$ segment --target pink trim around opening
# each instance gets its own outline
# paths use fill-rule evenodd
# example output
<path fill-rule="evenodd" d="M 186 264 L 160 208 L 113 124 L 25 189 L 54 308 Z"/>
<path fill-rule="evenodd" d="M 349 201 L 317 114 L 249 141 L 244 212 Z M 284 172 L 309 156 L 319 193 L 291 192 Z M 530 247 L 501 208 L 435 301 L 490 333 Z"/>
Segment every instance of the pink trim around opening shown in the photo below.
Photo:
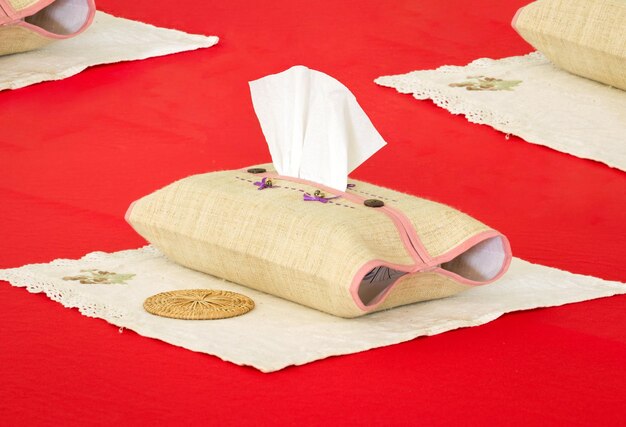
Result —
<path fill-rule="evenodd" d="M 418 236 L 412 223 L 408 217 L 401 211 L 386 205 L 382 209 L 390 213 L 392 217 L 396 217 L 399 223 L 404 230 L 409 241 L 410 241 L 411 245 L 420 258 L 423 264 L 427 265 L 431 265 L 431 258 L 421 240 Z"/>
<path fill-rule="evenodd" d="M 357 270 L 357 272 L 353 278 L 350 286 L 349 291 L 355 304 L 356 304 L 358 308 L 365 312 L 374 310 L 377 307 L 383 302 L 391 291 L 403 278 L 407 277 L 414 272 L 414 265 L 407 266 L 390 263 L 379 260 L 372 260 L 367 262 Z M 368 305 L 363 304 L 358 293 L 360 286 L 364 276 L 373 269 L 382 266 L 383 266 L 408 273 L 408 274 L 400 277 L 392 284 L 389 286 Z"/>
<path fill-rule="evenodd" d="M 74 33 L 68 34 L 63 35 L 50 32 L 42 28 L 24 21 L 17 21 L 14 25 L 22 27 L 39 34 L 47 38 L 54 39 L 66 39 L 71 38 L 83 32 L 90 26 L 93 21 L 96 12 L 96 8 L 94 0 L 87 0 L 89 8 L 89 12 L 87 17 L 85 21 L 81 27 Z"/>
<path fill-rule="evenodd" d="M 0 26 L 12 21 L 12 19 L 9 11 L 10 11 L 4 1 L 5 0 L 0 0 Z"/>
<path fill-rule="evenodd" d="M 353 300 L 359 309 L 367 312 L 375 310 L 378 306 L 382 304 L 393 289 L 404 279 L 410 277 L 412 273 L 422 272 L 433 272 L 449 277 L 462 284 L 470 286 L 481 286 L 494 282 L 503 276 L 510 266 L 512 255 L 510 244 L 506 236 L 494 230 L 490 230 L 478 234 L 470 238 L 450 251 L 434 259 L 430 263 L 431 265 L 416 272 L 414 269 L 377 260 L 373 260 L 366 263 L 359 269 L 353 278 L 349 290 Z M 504 261 L 499 272 L 495 276 L 488 280 L 484 281 L 474 281 L 463 277 L 457 274 L 437 266 L 444 262 L 449 261 L 476 245 L 486 240 L 495 237 L 500 237 L 504 247 Z M 374 268 L 380 266 L 389 267 L 399 271 L 407 272 L 409 274 L 399 277 L 396 281 L 390 285 L 368 305 L 363 304 L 358 294 L 359 287 L 364 276 Z"/>
<path fill-rule="evenodd" d="M 42 9 L 46 7 L 56 0 L 42 0 L 35 3 L 34 4 L 23 9 L 18 10 L 14 9 L 12 5 L 6 0 L 0 0 L 0 9 L 4 10 L 9 18 L 9 22 L 23 18 L 32 15 Z"/>
<path fill-rule="evenodd" d="M 431 258 L 418 236 L 410 220 L 400 211 L 387 205 L 377 209 L 386 214 L 394 223 L 405 247 L 415 262 L 414 266 L 401 265 L 390 263 L 380 260 L 373 260 L 369 261 L 359 268 L 353 279 L 349 289 L 351 295 L 358 308 L 364 311 L 371 311 L 383 303 L 387 296 L 400 281 L 410 276 L 411 273 L 424 272 L 435 272 L 449 277 L 462 284 L 470 286 L 480 286 L 494 282 L 505 274 L 509 267 L 512 256 L 510 244 L 506 236 L 494 230 L 490 230 L 476 234 L 451 250 L 435 258 Z M 504 261 L 499 272 L 489 280 L 483 281 L 476 281 L 465 278 L 455 273 L 438 267 L 443 263 L 451 260 L 478 244 L 493 237 L 500 237 L 503 245 L 504 253 Z M 389 286 L 368 305 L 363 304 L 358 294 L 359 288 L 363 277 L 374 268 L 381 266 L 385 266 L 408 274 L 400 277 Z M 318 188 L 335 196 L 340 196 L 350 201 L 360 204 L 366 199 L 360 196 L 336 190 L 318 183 L 299 178 L 282 176 L 275 173 L 264 173 L 256 175 L 262 178 L 266 177 L 300 183 Z"/>
<path fill-rule="evenodd" d="M 392 290 L 403 280 L 410 277 L 412 273 L 423 272 L 433 272 L 447 276 L 462 284 L 473 286 L 479 286 L 494 282 L 505 274 L 509 267 L 512 256 L 510 244 L 505 236 L 494 230 L 490 230 L 476 234 L 451 250 L 435 258 L 428 256 L 426 250 L 419 240 L 419 247 L 424 251 L 425 259 L 423 259 L 415 252 L 416 248 L 408 237 L 408 233 L 416 234 L 413 226 L 405 215 L 390 207 L 377 208 L 385 213 L 394 223 L 406 248 L 416 263 L 409 265 L 396 264 L 377 259 L 366 262 L 356 272 L 349 287 L 349 291 L 356 306 L 364 312 L 369 312 L 374 310 L 383 303 Z M 504 251 L 504 262 L 499 272 L 492 278 L 486 281 L 474 281 L 460 276 L 438 266 L 443 263 L 451 260 L 478 244 L 493 237 L 501 237 Z M 407 273 L 399 278 L 382 292 L 368 305 L 363 304 L 358 294 L 359 287 L 364 276 L 374 268 L 383 266 Z M 275 173 L 263 173 L 256 176 L 278 179 L 300 183 L 318 188 L 330 194 L 339 195 L 348 200 L 360 204 L 366 199 L 362 197 L 337 190 L 304 179 L 281 176 Z M 130 224 L 131 213 L 137 201 L 133 201 L 129 206 L 123 218 Z"/>
<path fill-rule="evenodd" d="M 502 234 L 494 230 L 489 230 L 475 235 L 453 249 L 440 256 L 433 259 L 432 264 L 436 266 L 453 259 L 465 252 L 474 246 L 486 240 L 497 237 L 501 239 L 503 245 L 504 255 L 504 261 L 498 273 L 490 279 L 483 281 L 474 281 L 463 277 L 453 272 L 437 267 L 432 270 L 450 277 L 461 283 L 472 286 L 482 286 L 494 282 L 504 275 L 509 268 L 512 257 L 512 252 L 509 240 Z"/>

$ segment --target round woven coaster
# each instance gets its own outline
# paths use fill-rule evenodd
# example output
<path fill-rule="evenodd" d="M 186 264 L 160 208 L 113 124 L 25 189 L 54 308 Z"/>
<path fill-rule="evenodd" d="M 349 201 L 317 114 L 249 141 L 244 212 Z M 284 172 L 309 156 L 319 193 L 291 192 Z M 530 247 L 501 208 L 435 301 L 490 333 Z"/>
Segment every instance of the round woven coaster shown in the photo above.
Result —
<path fill-rule="evenodd" d="M 144 302 L 144 309 L 152 314 L 170 318 L 192 320 L 205 320 L 229 318 L 244 314 L 253 309 L 255 305 L 253 300 L 241 294 L 228 291 L 203 289 L 191 289 L 187 290 L 179 290 L 160 293 L 147 298 Z"/>

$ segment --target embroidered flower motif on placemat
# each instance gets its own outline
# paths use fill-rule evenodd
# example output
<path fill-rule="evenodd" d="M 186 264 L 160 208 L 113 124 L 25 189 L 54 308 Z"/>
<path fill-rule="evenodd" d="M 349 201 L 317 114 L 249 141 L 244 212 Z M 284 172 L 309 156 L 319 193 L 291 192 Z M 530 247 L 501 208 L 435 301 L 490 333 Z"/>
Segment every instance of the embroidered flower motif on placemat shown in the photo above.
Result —
<path fill-rule="evenodd" d="M 504 91 L 502 90 L 511 91 L 523 81 L 519 80 L 505 80 L 491 77 L 479 76 L 468 76 L 469 81 L 467 81 L 456 83 L 451 83 L 447 86 L 454 87 L 464 87 L 468 90 L 475 91 Z"/>
<path fill-rule="evenodd" d="M 126 284 L 126 281 L 132 279 L 136 274 L 120 274 L 113 272 L 103 271 L 95 269 L 88 269 L 86 270 L 80 270 L 81 273 L 86 273 L 86 274 L 74 276 L 68 276 L 61 278 L 66 281 L 78 281 L 82 284 Z"/>

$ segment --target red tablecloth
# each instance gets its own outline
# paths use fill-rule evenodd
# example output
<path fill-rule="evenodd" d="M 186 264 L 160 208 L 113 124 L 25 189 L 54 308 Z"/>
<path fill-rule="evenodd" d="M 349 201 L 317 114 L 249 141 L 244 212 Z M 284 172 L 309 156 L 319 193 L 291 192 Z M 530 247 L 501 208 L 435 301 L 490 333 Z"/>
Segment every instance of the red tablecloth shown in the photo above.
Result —
<path fill-rule="evenodd" d="M 486 126 L 474 125 L 433 105 L 373 84 L 375 77 L 448 64 L 462 65 L 478 57 L 501 57 L 523 54 L 532 50 L 509 26 L 512 15 L 526 0 L 424 1 L 322 0 L 187 2 L 100 0 L 102 11 L 158 25 L 222 37 L 217 47 L 142 61 L 96 67 L 68 79 L 0 93 L 0 268 L 77 256 L 96 250 L 111 251 L 142 246 L 145 242 L 122 220 L 128 203 L 178 178 L 197 173 L 271 161 L 251 104 L 247 81 L 300 64 L 326 72 L 348 85 L 389 144 L 354 173 L 355 177 L 454 205 L 509 235 L 515 255 L 531 261 L 607 279 L 626 281 L 626 173 L 505 136 Z M 626 419 L 626 297 L 622 296 L 553 308 L 511 314 L 481 327 L 460 330 L 358 354 L 332 358 L 268 375 L 117 329 L 101 320 L 87 318 L 46 298 L 0 282 L 0 425 L 378 425 L 382 424 L 451 425 L 623 425 Z"/>

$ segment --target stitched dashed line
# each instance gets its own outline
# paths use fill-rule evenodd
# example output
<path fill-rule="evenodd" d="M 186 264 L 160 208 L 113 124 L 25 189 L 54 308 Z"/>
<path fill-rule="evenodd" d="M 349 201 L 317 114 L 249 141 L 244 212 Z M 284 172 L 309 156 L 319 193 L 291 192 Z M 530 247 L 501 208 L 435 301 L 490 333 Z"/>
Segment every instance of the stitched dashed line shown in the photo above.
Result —
<path fill-rule="evenodd" d="M 355 209 L 355 207 L 353 206 L 348 205 L 340 203 L 335 202 L 331 200 L 329 200 L 328 203 L 334 204 L 340 206 L 346 207 L 351 209 Z"/>
<path fill-rule="evenodd" d="M 305 192 L 304 190 L 292 187 L 288 187 L 284 186 L 281 188 L 285 188 L 304 193 Z"/>
<path fill-rule="evenodd" d="M 397 200 L 391 199 L 387 197 L 377 195 L 366 192 L 353 189 L 351 189 L 351 191 L 363 194 L 370 196 L 375 197 L 379 199 L 387 200 L 393 202 L 398 202 Z"/>
<path fill-rule="evenodd" d="M 235 177 L 235 178 L 242 181 L 246 181 L 250 183 L 254 183 L 254 181 L 252 180 L 246 179 L 236 176 Z"/>
<path fill-rule="evenodd" d="M 305 194 L 305 191 L 301 189 L 293 187 L 283 186 L 275 186 L 271 188 L 282 188 L 300 192 Z M 329 200 L 328 203 L 334 204 L 334 205 L 346 207 L 351 209 L 355 209 L 355 207 L 349 205 L 336 202 Z M 237 176 L 235 176 L 236 179 L 254 184 L 255 181 Z"/>

